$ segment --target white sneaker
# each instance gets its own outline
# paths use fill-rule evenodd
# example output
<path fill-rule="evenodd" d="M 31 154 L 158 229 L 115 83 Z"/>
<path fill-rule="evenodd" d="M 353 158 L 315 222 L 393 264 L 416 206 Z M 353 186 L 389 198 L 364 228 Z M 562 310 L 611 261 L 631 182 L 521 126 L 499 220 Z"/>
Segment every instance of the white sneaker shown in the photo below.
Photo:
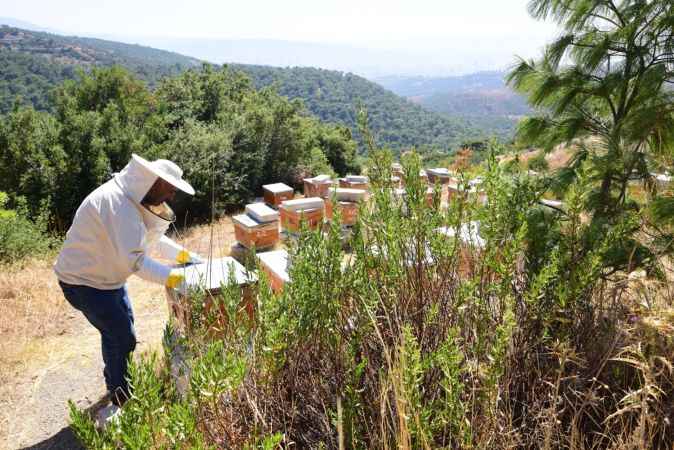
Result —
<path fill-rule="evenodd" d="M 97 414 L 95 424 L 96 428 L 103 429 L 110 425 L 115 423 L 119 421 L 119 417 L 122 412 L 121 408 L 113 404 L 109 404 L 109 405 L 105 407 L 100 409 Z"/>

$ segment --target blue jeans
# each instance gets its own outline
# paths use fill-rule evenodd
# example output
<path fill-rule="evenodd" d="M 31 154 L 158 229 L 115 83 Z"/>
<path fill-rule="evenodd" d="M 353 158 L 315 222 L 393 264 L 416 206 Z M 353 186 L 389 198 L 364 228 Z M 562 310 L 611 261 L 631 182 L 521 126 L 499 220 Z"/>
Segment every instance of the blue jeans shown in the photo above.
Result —
<path fill-rule="evenodd" d="M 136 342 L 133 313 L 126 286 L 113 290 L 101 290 L 86 286 L 68 284 L 59 282 L 66 299 L 73 307 L 82 312 L 87 319 L 101 333 L 102 355 L 104 363 L 104 378 L 113 403 L 120 405 L 129 397 L 129 390 L 127 382 L 127 368 L 128 358 L 135 348 Z"/>

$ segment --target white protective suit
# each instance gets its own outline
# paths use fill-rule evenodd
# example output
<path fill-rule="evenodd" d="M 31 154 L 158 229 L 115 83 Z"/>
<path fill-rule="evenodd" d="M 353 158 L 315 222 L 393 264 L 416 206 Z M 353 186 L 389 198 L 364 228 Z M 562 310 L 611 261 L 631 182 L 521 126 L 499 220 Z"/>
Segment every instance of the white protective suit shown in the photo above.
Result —
<path fill-rule="evenodd" d="M 172 268 L 152 259 L 147 250 L 158 244 L 161 257 L 174 260 L 183 248 L 164 235 L 171 222 L 150 211 L 140 203 L 158 177 L 133 158 L 122 171 L 88 195 L 78 209 L 54 268 L 58 279 L 66 284 L 83 285 L 104 290 L 118 289 L 124 285 L 128 277 L 134 273 L 144 279 L 164 285 Z M 164 204 L 164 211 L 173 214 L 169 207 Z"/>

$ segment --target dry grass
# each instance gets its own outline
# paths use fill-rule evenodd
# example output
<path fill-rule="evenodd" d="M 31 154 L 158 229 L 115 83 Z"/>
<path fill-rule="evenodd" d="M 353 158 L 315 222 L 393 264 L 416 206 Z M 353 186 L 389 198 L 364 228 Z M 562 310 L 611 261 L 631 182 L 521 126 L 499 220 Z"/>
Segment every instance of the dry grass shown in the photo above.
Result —
<path fill-rule="evenodd" d="M 546 155 L 545 158 L 549 166 L 549 170 L 556 170 L 566 166 L 573 156 L 575 150 L 573 148 L 562 146 L 560 145 L 551 152 Z M 537 149 L 533 150 L 527 151 L 518 154 L 517 156 L 520 162 L 520 166 L 523 170 L 527 168 L 529 160 L 536 157 L 540 154 L 541 150 Z M 500 164 L 505 164 L 514 159 L 515 155 L 506 155 L 498 159 Z"/>
<path fill-rule="evenodd" d="M 22 361 L 25 348 L 34 340 L 65 333 L 67 324 L 62 317 L 72 313 L 64 299 L 52 268 L 53 260 L 49 259 L 33 259 L 20 266 L 5 267 L 0 273 L 0 368 L 6 368 Z"/>
<path fill-rule="evenodd" d="M 87 324 L 85 319 L 65 301 L 52 267 L 56 254 L 51 254 L 25 261 L 20 265 L 4 266 L 0 272 L 0 407 L 0 448 L 15 448 L 11 440 L 18 439 L 25 444 L 38 442 L 68 424 L 65 409 L 65 399 L 70 398 L 86 402 L 101 384 L 97 367 L 99 363 L 99 339 L 94 329 Z M 139 340 L 138 354 L 152 350 L 161 350 L 161 338 L 168 314 L 165 304 L 163 287 L 132 276 L 128 282 L 134 310 Z M 225 217 L 211 225 L 198 226 L 182 231 L 176 239 L 191 250 L 206 256 L 213 241 L 213 258 L 227 255 L 234 238 L 232 220 Z M 66 380 L 77 380 L 77 385 L 69 386 Z M 44 391 L 51 391 L 49 398 L 44 398 Z M 34 411 L 31 404 L 43 405 Z M 57 382 L 64 384 L 60 386 L 50 385 Z M 44 382 L 46 373 L 50 379 Z"/>
<path fill-rule="evenodd" d="M 197 253 L 206 259 L 209 255 L 213 257 L 221 257 L 230 255 L 231 246 L 235 241 L 233 223 L 231 217 L 227 216 L 216 221 L 212 224 L 200 225 L 189 228 L 185 230 L 174 230 L 171 234 L 173 239 L 189 250 Z"/>

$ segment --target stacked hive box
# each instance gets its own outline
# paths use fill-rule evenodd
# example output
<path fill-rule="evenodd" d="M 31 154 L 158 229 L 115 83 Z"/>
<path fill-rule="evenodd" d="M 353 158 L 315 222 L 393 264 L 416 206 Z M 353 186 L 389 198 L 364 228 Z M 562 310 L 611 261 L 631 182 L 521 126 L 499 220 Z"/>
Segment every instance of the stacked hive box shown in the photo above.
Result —
<path fill-rule="evenodd" d="M 455 197 L 461 192 L 460 185 L 459 181 L 457 180 L 452 179 L 447 185 L 448 197 L 448 199 L 451 199 Z"/>
<path fill-rule="evenodd" d="M 425 197 L 427 205 L 431 208 L 435 206 L 435 193 L 434 188 L 430 187 L 427 187 Z"/>
<path fill-rule="evenodd" d="M 474 199 L 482 204 L 486 203 L 487 197 L 485 191 L 479 187 L 483 180 L 478 178 L 469 181 L 467 186 L 462 184 L 457 180 L 452 178 L 447 186 L 448 194 L 448 200 L 460 195 L 467 199 Z"/>
<path fill-rule="evenodd" d="M 264 201 L 269 205 L 276 208 L 284 201 L 293 199 L 294 195 L 293 189 L 283 183 L 275 183 L 273 184 L 264 185 L 263 188 Z"/>
<path fill-rule="evenodd" d="M 246 205 L 245 214 L 238 215 L 233 217 L 235 233 L 235 237 L 238 243 L 246 248 L 250 248 L 263 249 L 272 247 L 279 241 L 279 213 L 262 203 L 255 203 Z"/>
<path fill-rule="evenodd" d="M 369 179 L 365 176 L 348 175 L 344 178 L 339 178 L 339 186 L 342 188 L 356 189 L 369 190 Z"/>
<path fill-rule="evenodd" d="M 316 197 L 325 198 L 328 194 L 328 190 L 332 184 L 332 181 L 328 175 L 320 175 L 313 178 L 308 178 L 304 179 L 304 196 L 308 198 L 311 197 Z"/>
<path fill-rule="evenodd" d="M 439 183 L 443 185 L 450 183 L 452 177 L 452 173 L 448 169 L 444 168 L 434 168 L 432 169 L 427 169 L 426 171 L 428 178 L 428 182 L 432 184 Z"/>
<path fill-rule="evenodd" d="M 352 226 L 357 222 L 358 208 L 358 202 L 364 200 L 366 195 L 367 191 L 362 189 L 336 188 L 330 188 L 330 196 L 325 200 L 326 206 L 326 217 L 328 220 L 332 220 L 333 212 L 335 208 L 338 208 L 341 216 L 341 225 L 348 226 Z M 336 207 L 333 203 L 333 197 L 336 201 Z"/>
<path fill-rule="evenodd" d="M 279 250 L 260 254 L 257 256 L 262 270 L 266 273 L 269 278 L 272 290 L 277 293 L 281 292 L 285 283 L 290 282 L 288 273 L 289 265 L 288 251 L 283 250 Z"/>
<path fill-rule="evenodd" d="M 195 290 L 205 291 L 203 315 L 214 313 L 215 322 L 211 332 L 216 334 L 227 326 L 228 315 L 224 308 L 224 302 L 215 303 L 220 305 L 220 310 L 212 311 L 214 307 L 214 298 L 219 295 L 222 287 L 236 285 L 240 290 L 241 299 L 240 304 L 241 310 L 245 312 L 249 320 L 254 320 L 254 299 L 255 291 L 254 286 L 257 280 L 257 274 L 248 272 L 245 268 L 231 257 L 223 257 L 204 263 L 186 266 L 182 272 L 185 278 L 184 282 L 176 288 L 166 290 L 168 304 L 170 312 L 176 320 L 178 330 L 185 334 L 189 333 L 191 328 L 192 302 L 188 296 Z"/>
<path fill-rule="evenodd" d="M 435 231 L 449 238 L 453 238 L 459 240 L 459 271 L 464 274 L 467 274 L 474 262 L 474 257 L 479 255 L 486 245 L 486 241 L 480 236 L 479 231 L 480 223 L 476 221 L 460 224 L 458 232 L 455 227 L 439 227 Z"/>
<path fill-rule="evenodd" d="M 299 231 L 302 221 L 304 221 L 309 229 L 315 229 L 322 225 L 324 217 L 325 203 L 323 199 L 318 197 L 310 197 L 306 198 L 284 201 L 279 208 L 281 223 L 283 229 L 289 232 L 295 232 Z"/>

